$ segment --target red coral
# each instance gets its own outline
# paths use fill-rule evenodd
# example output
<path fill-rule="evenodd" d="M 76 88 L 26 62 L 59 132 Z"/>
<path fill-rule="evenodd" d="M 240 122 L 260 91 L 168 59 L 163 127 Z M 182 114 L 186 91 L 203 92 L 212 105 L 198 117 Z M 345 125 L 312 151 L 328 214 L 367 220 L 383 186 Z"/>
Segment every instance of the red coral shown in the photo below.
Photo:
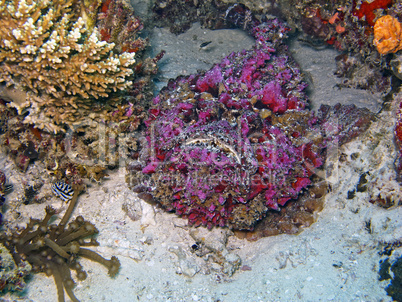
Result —
<path fill-rule="evenodd" d="M 29 128 L 32 133 L 32 135 L 33 133 L 35 137 L 40 141 L 42 140 L 42 131 L 39 129 L 32 126 Z"/>
<path fill-rule="evenodd" d="M 121 0 L 105 0 L 102 5 L 98 17 L 97 26 L 101 35 L 101 39 L 110 43 L 115 43 L 115 51 L 120 52 L 136 52 L 143 51 L 148 44 L 148 41 L 139 37 L 140 32 L 143 28 L 143 25 L 139 18 L 135 17 L 133 8 Z"/>
<path fill-rule="evenodd" d="M 108 12 L 109 8 L 109 7 L 111 0 L 107 0 L 103 2 L 101 8 L 101 12 L 106 14 Z"/>
<path fill-rule="evenodd" d="M 110 30 L 108 29 L 103 28 L 101 29 L 100 30 L 101 40 L 104 41 L 109 42 L 111 37 Z"/>
<path fill-rule="evenodd" d="M 376 0 L 369 3 L 370 2 L 364 2 L 361 4 L 359 9 L 353 11 L 353 15 L 357 16 L 360 20 L 364 17 L 370 26 L 374 26 L 374 20 L 376 17 L 374 13 L 375 10 L 380 9 L 384 9 L 388 7 L 392 4 L 393 0 Z"/>

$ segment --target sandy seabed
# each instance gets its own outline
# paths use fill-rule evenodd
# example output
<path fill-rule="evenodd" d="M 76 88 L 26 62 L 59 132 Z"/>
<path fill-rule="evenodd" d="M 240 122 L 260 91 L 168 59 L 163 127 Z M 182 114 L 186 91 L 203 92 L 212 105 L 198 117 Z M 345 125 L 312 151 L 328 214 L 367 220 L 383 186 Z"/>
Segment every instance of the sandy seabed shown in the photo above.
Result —
<path fill-rule="evenodd" d="M 152 206 L 139 199 L 125 184 L 125 168 L 121 167 L 100 184 L 92 183 L 87 192 L 81 195 L 73 215 L 82 215 L 99 229 L 99 247 L 93 248 L 105 257 L 118 256 L 122 269 L 114 279 L 109 278 L 104 267 L 84 259 L 80 261 L 88 273 L 87 280 L 78 282 L 74 292 L 80 301 L 310 301 L 393 301 L 384 290 L 390 281 L 378 281 L 379 261 L 386 258 L 379 255 L 382 242 L 392 242 L 402 239 L 402 206 L 385 209 L 369 203 L 370 197 L 378 187 L 385 188 L 393 194 L 401 194 L 393 181 L 393 165 L 396 155 L 393 139 L 393 112 L 383 112 L 364 135 L 338 149 L 337 154 L 344 154 L 345 161 L 338 162 L 339 155 L 326 164 L 334 167 L 327 175 L 332 190 L 327 194 L 323 211 L 318 214 L 317 222 L 297 235 L 282 235 L 265 238 L 252 242 L 236 238 L 227 230 L 215 229 L 211 232 L 203 228 L 188 228 L 186 221 Z M 208 31 L 195 24 L 187 33 L 178 36 L 170 35 L 166 29 L 154 29 L 151 40 L 155 53 L 162 49 L 166 49 L 166 55 L 162 61 L 158 87 L 162 87 L 168 79 L 181 74 L 187 75 L 209 67 L 229 52 L 251 47 L 253 40 L 239 30 Z M 378 111 L 382 102 L 380 96 L 352 89 L 338 89 L 334 87 L 337 80 L 334 75 L 336 50 L 315 50 L 293 41 L 292 52 L 306 74 L 311 77 L 310 96 L 313 108 L 318 108 L 319 104 L 352 103 Z M 7 209 L 4 218 L 11 225 L 24 225 L 30 217 L 43 218 L 46 204 L 58 208 L 67 207 L 55 197 L 45 204 L 21 205 L 22 189 L 27 180 L 43 176 L 44 167 L 39 164 L 31 165 L 25 174 L 18 172 L 10 159 L 1 153 L 0 158 L 1 167 L 15 190 L 6 197 Z M 57 301 L 57 292 L 52 278 L 38 273 L 30 281 L 23 297 L 9 294 L 0 297 L 0 301 Z M 354 198 L 347 200 L 347 192 L 355 189 L 361 175 L 369 171 L 369 186 L 367 192 L 357 192 Z M 197 256 L 192 247 L 199 238 L 203 238 L 212 251 L 203 257 Z M 395 249 L 391 259 L 401 256 L 402 249 Z M 42 190 L 50 190 L 50 177 L 44 176 L 48 181 Z M 200 48 L 201 43 L 211 41 L 207 48 Z M 138 220 L 132 220 L 123 208 L 129 208 L 130 216 Z M 234 271 L 234 266 L 241 261 L 240 268 Z M 222 261 L 213 261 L 217 254 Z"/>

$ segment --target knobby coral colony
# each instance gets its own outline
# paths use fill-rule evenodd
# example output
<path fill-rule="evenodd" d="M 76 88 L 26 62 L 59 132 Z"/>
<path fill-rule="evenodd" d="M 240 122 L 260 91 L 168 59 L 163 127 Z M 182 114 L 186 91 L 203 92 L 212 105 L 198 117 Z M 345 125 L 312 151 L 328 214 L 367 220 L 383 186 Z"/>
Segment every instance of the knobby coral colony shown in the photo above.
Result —
<path fill-rule="evenodd" d="M 307 109 L 306 85 L 302 80 L 302 75 L 282 42 L 289 29 L 275 18 L 260 24 L 251 18 L 244 6 L 235 5 L 227 14 L 227 20 L 234 20 L 237 25 L 250 30 L 256 41 L 254 48 L 229 55 L 205 73 L 178 78 L 170 82 L 153 101 L 146 124 L 147 128 L 145 147 L 138 161 L 128 166 L 127 183 L 145 200 L 158 202 L 167 210 L 187 218 L 191 225 L 227 226 L 233 229 L 249 230 L 271 209 L 278 210 L 311 184 L 310 178 L 324 162 L 325 147 L 334 140 L 345 142 L 367 126 L 372 116 L 368 110 L 359 110 L 352 106 L 322 106 L 317 116 Z"/>
<path fill-rule="evenodd" d="M 16 107 L 20 114 L 24 109 L 30 113 L 26 118 L 24 122 L 36 124 L 37 128 L 44 128 L 51 132 L 63 131 L 62 124 L 72 125 L 93 111 L 96 99 L 107 97 L 112 92 L 125 89 L 133 83 L 127 79 L 133 72 L 131 68 L 135 61 L 134 57 L 135 53 L 128 53 L 124 52 L 118 55 L 113 52 L 114 44 L 101 40 L 97 29 L 94 25 L 96 18 L 96 13 L 101 1 L 56 0 L 52 1 L 46 0 L 0 0 L 0 18 L 2 25 L 0 29 L 0 85 L 0 93 L 1 97 L 10 101 L 10 105 Z"/>
<path fill-rule="evenodd" d="M 69 206 L 59 224 L 49 224 L 50 220 L 56 211 L 50 206 L 46 207 L 46 216 L 41 220 L 32 218 L 25 228 L 10 230 L 7 233 L 3 232 L 0 236 L 0 241 L 10 250 L 17 265 L 24 261 L 28 261 L 32 266 L 33 272 L 43 272 L 54 278 L 58 294 L 58 301 L 64 301 L 64 289 L 72 301 L 78 301 L 73 292 L 75 283 L 71 275 L 71 270 L 76 271 L 76 276 L 78 280 L 85 280 L 87 275 L 78 261 L 80 256 L 100 263 L 106 266 L 111 277 L 116 275 L 120 267 L 120 262 L 114 255 L 109 261 L 93 251 L 83 247 L 90 246 L 95 246 L 99 244 L 93 237 L 89 241 L 84 239 L 99 233 L 94 225 L 80 216 L 66 226 L 76 203 L 80 190 L 76 189 Z"/>

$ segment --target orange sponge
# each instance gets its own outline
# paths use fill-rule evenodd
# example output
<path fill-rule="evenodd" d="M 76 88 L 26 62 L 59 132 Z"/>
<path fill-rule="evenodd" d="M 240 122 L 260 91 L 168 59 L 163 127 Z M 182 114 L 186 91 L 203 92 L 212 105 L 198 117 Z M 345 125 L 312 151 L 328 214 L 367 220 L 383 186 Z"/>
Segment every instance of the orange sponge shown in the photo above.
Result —
<path fill-rule="evenodd" d="M 387 15 L 380 18 L 375 22 L 374 29 L 374 43 L 376 46 L 379 53 L 384 55 L 390 53 L 394 53 L 402 49 L 402 27 L 400 22 L 395 18 L 389 15 Z"/>

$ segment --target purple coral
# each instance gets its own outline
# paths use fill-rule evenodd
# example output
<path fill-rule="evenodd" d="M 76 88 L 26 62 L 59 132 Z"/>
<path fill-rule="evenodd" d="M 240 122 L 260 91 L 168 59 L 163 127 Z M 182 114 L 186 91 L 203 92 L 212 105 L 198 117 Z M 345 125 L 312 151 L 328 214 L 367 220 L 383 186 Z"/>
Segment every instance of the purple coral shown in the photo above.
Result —
<path fill-rule="evenodd" d="M 396 169 L 398 177 L 398 181 L 402 184 L 402 100 L 401 100 L 398 105 L 397 114 L 397 120 L 395 128 L 395 140 L 397 148 L 399 152 L 399 156 L 397 161 L 396 164 Z"/>
<path fill-rule="evenodd" d="M 253 33 L 256 39 L 256 46 L 251 50 L 231 54 L 210 70 L 202 74 L 179 78 L 172 82 L 154 99 L 147 125 L 147 149 L 143 152 L 144 164 L 141 172 L 149 177 L 135 190 L 153 195 L 168 211 L 187 217 L 191 225 L 228 226 L 238 229 L 251 229 L 256 221 L 262 218 L 268 209 L 277 209 L 291 199 L 296 198 L 301 190 L 310 184 L 311 168 L 319 167 L 323 162 L 319 150 L 314 151 L 310 142 L 302 143 L 298 138 L 303 134 L 287 130 L 274 124 L 269 114 L 285 114 L 303 111 L 308 101 L 303 91 L 306 86 L 303 82 L 298 68 L 289 57 L 286 46 L 279 44 L 289 29 L 275 19 L 254 28 Z M 315 122 L 313 117 L 311 121 L 306 120 L 306 129 Z"/>
<path fill-rule="evenodd" d="M 264 217 L 269 209 L 277 210 L 291 199 L 295 199 L 311 182 L 310 178 L 314 170 L 323 164 L 325 141 L 316 116 L 306 108 L 307 98 L 304 92 L 306 87 L 299 70 L 282 43 L 289 29 L 276 19 L 254 26 L 251 31 L 256 40 L 255 48 L 231 54 L 204 73 L 179 78 L 170 82 L 153 101 L 146 124 L 146 143 L 140 158 L 142 163 L 129 166 L 129 184 L 147 200 L 155 200 L 167 210 L 187 218 L 191 225 L 225 226 L 235 229 L 252 229 L 257 221 Z M 323 113 L 320 121 L 324 122 L 328 114 Z"/>

